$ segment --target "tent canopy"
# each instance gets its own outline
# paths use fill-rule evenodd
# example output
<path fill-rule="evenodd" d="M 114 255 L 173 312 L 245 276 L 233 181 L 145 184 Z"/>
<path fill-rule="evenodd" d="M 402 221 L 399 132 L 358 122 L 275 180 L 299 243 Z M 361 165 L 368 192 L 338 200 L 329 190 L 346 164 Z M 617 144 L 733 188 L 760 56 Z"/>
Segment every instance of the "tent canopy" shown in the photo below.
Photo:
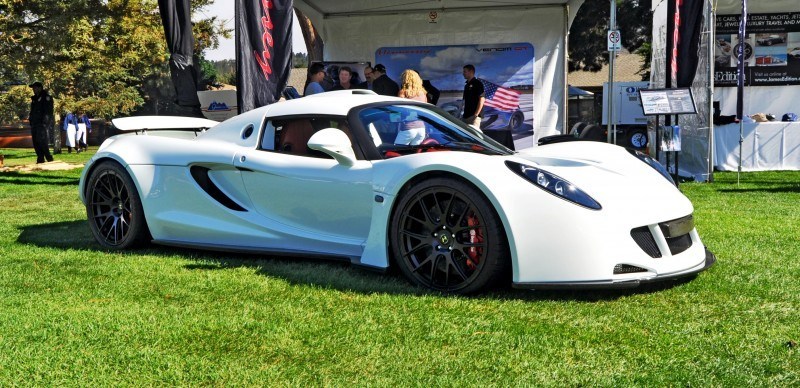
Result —
<path fill-rule="evenodd" d="M 517 43 L 530 43 L 534 48 L 534 62 L 532 69 L 534 82 L 533 111 L 534 137 L 540 137 L 560 133 L 565 125 L 566 111 L 566 39 L 570 24 L 583 0 L 421 0 L 414 1 L 367 0 L 294 0 L 294 6 L 310 18 L 325 44 L 323 55 L 325 61 L 354 61 L 375 63 L 376 50 L 382 47 L 407 47 L 461 45 L 483 45 Z M 457 66 L 452 71 L 460 73 L 461 67 Z M 476 64 L 477 72 L 480 78 L 480 66 Z M 459 59 L 453 57 L 453 64 Z"/>
<path fill-rule="evenodd" d="M 575 96 L 580 97 L 587 97 L 592 96 L 595 94 L 586 90 L 575 87 L 571 85 L 568 85 L 568 95 L 571 97 Z"/>
<path fill-rule="evenodd" d="M 454 11 L 467 9 L 472 10 L 517 10 L 521 8 L 561 6 L 570 2 L 569 0 L 503 0 L 499 1 L 483 0 L 433 0 L 411 1 L 407 2 L 387 0 L 341 0 L 337 1 L 323 0 L 295 0 L 295 5 L 303 4 L 326 18 L 335 17 L 348 17 L 385 14 L 392 14 L 406 12 Z"/>

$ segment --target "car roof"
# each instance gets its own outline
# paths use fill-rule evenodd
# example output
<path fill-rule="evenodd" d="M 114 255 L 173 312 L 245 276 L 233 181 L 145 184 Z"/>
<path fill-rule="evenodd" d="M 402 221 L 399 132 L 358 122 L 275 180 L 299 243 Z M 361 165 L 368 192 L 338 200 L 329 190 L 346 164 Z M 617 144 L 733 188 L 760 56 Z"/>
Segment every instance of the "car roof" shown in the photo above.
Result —
<path fill-rule="evenodd" d="M 286 116 L 304 114 L 311 114 L 334 115 L 345 116 L 353 107 L 380 102 L 410 102 L 410 100 L 394 97 L 379 95 L 369 90 L 361 89 L 334 91 L 316 94 L 309 96 L 280 102 L 280 103 L 269 105 L 269 116 Z"/>

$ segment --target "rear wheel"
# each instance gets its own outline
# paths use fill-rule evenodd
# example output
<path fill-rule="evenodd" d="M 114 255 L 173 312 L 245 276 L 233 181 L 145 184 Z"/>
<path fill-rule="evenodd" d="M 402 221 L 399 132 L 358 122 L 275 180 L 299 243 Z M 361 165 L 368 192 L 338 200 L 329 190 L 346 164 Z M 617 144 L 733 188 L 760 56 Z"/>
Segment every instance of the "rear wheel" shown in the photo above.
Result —
<path fill-rule="evenodd" d="M 500 220 L 488 200 L 475 188 L 461 181 L 450 178 L 438 178 L 423 181 L 404 193 L 400 199 L 392 217 L 390 232 L 390 240 L 395 262 L 403 273 L 414 283 L 435 290 L 463 294 L 474 293 L 495 284 L 505 276 L 510 266 L 507 241 Z"/>
<path fill-rule="evenodd" d="M 105 161 L 96 167 L 89 178 L 86 199 L 87 218 L 95 239 L 106 248 L 119 249 L 131 248 L 143 242 L 148 235 L 146 223 L 142 206 L 136 187 L 125 169 L 116 162 Z"/>

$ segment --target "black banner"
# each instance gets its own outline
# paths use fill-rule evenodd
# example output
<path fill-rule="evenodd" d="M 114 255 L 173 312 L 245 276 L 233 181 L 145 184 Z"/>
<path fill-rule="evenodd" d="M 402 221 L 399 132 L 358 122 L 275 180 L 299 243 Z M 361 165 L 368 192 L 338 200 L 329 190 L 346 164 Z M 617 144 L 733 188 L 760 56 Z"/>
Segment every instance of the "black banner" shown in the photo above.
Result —
<path fill-rule="evenodd" d="M 291 68 L 292 48 L 293 0 L 236 0 L 236 49 L 237 71 L 237 97 L 239 114 L 275 102 L 280 96 L 287 82 Z"/>
<path fill-rule="evenodd" d="M 190 0 L 159 0 L 158 4 L 167 43 L 171 55 L 169 62 L 171 77 L 176 93 L 176 102 L 180 113 L 186 116 L 203 117 L 197 93 L 197 82 L 198 76 L 193 57 L 193 47 L 194 43 L 192 31 Z"/>
<path fill-rule="evenodd" d="M 681 0 L 679 6 L 680 14 L 678 30 L 679 34 L 679 40 L 676 45 L 678 62 L 675 87 L 690 87 L 694 79 L 699 60 L 699 49 L 703 18 L 703 8 L 706 2 L 705 0 Z"/>
<path fill-rule="evenodd" d="M 746 21 L 746 36 L 743 47 L 744 53 L 744 86 L 800 85 L 800 12 L 787 12 L 785 13 L 759 14 L 748 14 Z M 718 15 L 716 19 L 715 70 L 715 87 L 732 87 L 738 85 L 736 47 L 741 39 L 737 37 L 741 15 Z"/>

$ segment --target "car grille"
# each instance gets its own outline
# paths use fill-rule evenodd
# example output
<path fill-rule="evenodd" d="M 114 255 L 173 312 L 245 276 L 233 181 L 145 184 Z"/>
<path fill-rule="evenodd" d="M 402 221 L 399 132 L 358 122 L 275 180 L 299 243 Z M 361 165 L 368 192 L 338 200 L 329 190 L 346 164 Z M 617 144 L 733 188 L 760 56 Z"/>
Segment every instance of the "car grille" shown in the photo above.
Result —
<path fill-rule="evenodd" d="M 634 240 L 640 248 L 653 258 L 658 258 L 662 257 L 661 253 L 658 247 L 652 234 L 647 226 L 635 228 L 631 230 L 631 235 Z"/>
<path fill-rule="evenodd" d="M 678 219 L 663 222 L 658 224 L 658 229 L 666 240 L 670 255 L 676 255 L 685 251 L 692 246 L 692 241 L 690 233 L 694 228 L 693 215 L 689 215 Z M 666 253 L 659 250 L 655 237 L 647 226 L 644 226 L 631 229 L 631 236 L 640 248 L 646 253 L 653 258 L 660 258 Z"/>
<path fill-rule="evenodd" d="M 620 274 L 636 273 L 643 272 L 647 272 L 647 270 L 643 268 L 631 265 L 623 264 L 617 264 L 614 268 L 613 272 L 615 275 Z"/>

